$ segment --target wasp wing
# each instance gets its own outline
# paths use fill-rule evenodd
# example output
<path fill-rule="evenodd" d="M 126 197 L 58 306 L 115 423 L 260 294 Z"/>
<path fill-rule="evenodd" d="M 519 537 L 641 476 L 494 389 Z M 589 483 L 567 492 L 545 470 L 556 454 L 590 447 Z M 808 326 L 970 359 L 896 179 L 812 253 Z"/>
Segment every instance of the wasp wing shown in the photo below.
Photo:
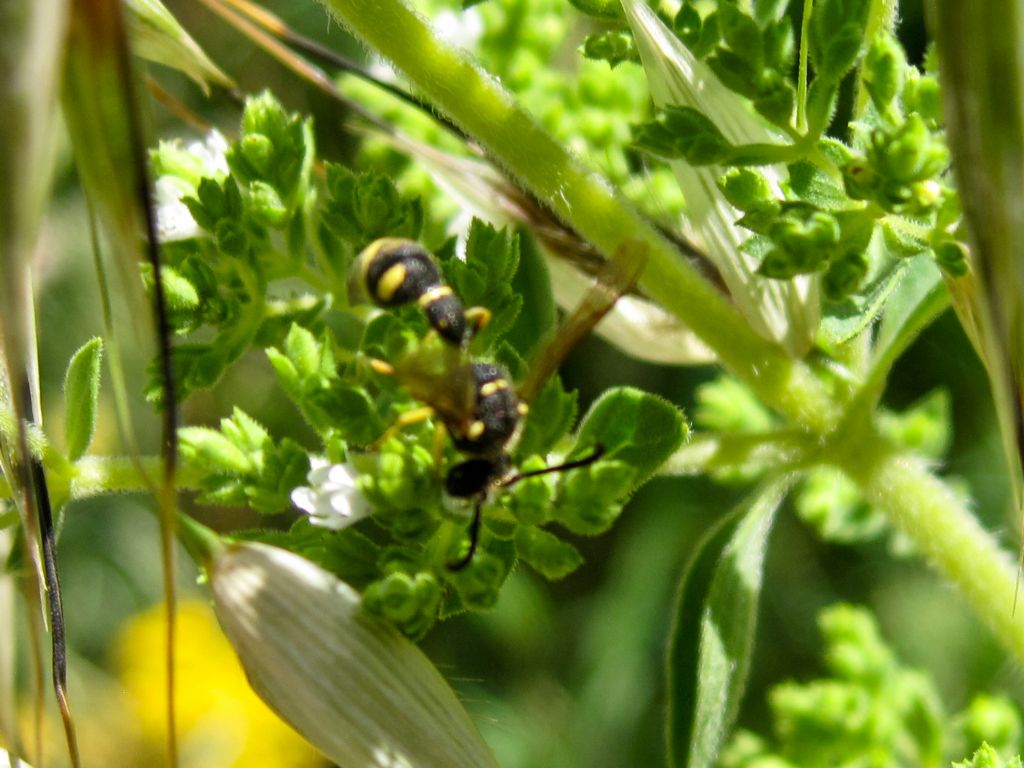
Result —
<path fill-rule="evenodd" d="M 593 329 L 615 305 L 618 299 L 634 287 L 646 263 L 646 246 L 641 242 L 629 240 L 620 245 L 612 256 L 597 273 L 595 282 L 583 297 L 575 309 L 562 322 L 552 338 L 548 341 L 535 358 L 527 376 L 518 389 L 519 399 L 529 403 L 552 374 L 559 368 L 569 354 Z"/>

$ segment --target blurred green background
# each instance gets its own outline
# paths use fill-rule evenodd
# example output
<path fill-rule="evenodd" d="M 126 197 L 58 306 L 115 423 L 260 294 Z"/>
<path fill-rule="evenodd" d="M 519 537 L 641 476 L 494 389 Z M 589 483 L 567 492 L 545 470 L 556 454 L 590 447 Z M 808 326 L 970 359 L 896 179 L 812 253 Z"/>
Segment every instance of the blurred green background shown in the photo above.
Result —
<path fill-rule="evenodd" d="M 662 660 L 677 581 L 702 534 L 742 496 L 745 488 L 719 486 L 705 479 L 661 478 L 638 493 L 611 534 L 577 542 L 588 564 L 560 583 L 548 584 L 523 569 L 511 579 L 493 613 L 454 618 L 433 630 L 424 648 L 461 694 L 505 768 L 619 768 L 663 763 Z M 1020 673 L 959 598 L 916 558 L 894 558 L 884 544 L 839 547 L 822 543 L 787 507 L 772 532 L 751 682 L 739 723 L 757 732 L 768 732 L 767 688 L 786 679 L 807 680 L 822 673 L 815 617 L 823 607 L 842 600 L 871 607 L 885 636 L 905 663 L 930 672 L 949 712 L 962 708 L 974 691 L 1004 691 L 1020 701 L 1024 693 Z M 100 723 L 86 741 L 87 764 L 136 766 L 152 760 L 155 738 L 103 711 L 115 693 L 132 690 L 123 654 L 149 654 L 157 671 L 160 649 L 125 632 L 124 625 L 155 605 L 161 594 L 157 529 L 145 497 L 115 497 L 77 503 L 68 510 L 61 532 L 60 553 L 72 664 L 72 694 L 82 720 Z M 1013 550 L 1017 539 L 991 400 L 981 366 L 949 311 L 919 339 L 896 368 L 884 402 L 898 411 L 938 387 L 950 392 L 955 436 L 943 473 L 960 478 L 973 496 L 979 518 Z M 66 149 L 62 154 L 55 200 L 47 224 L 39 305 L 45 412 L 58 425 L 64 367 L 75 348 L 102 331 L 84 207 Z M 360 137 L 344 128 L 336 106 L 259 52 L 196 2 L 167 3 L 211 56 L 248 93 L 270 88 L 288 108 L 314 115 L 319 153 L 328 160 L 353 158 Z M 584 405 L 612 384 L 630 383 L 661 394 L 692 413 L 695 387 L 716 375 L 713 369 L 659 367 L 635 361 L 596 338 L 578 348 L 563 372 L 567 385 L 580 389 Z M 183 414 L 189 424 L 213 424 L 238 404 L 277 434 L 306 439 L 291 408 L 276 394 L 273 374 L 264 357 L 254 353 L 237 365 L 215 393 L 194 397 Z M 266 4 L 300 31 L 354 57 L 362 52 L 315 4 L 278 1 Z M 161 84 L 227 133 L 238 123 L 239 104 L 221 92 L 207 99 L 177 72 L 153 69 Z M 920 3 L 901 3 L 902 33 L 912 61 L 920 61 L 925 43 Z M 106 377 L 97 452 L 117 452 L 118 444 Z M 152 131 L 158 137 L 198 137 L 159 105 L 152 106 Z M 235 510 L 195 509 L 199 517 L 224 530 L 255 523 Z M 196 765 L 286 765 L 282 758 L 242 751 L 229 763 L 190 763 Z M 189 562 L 179 557 L 182 593 L 203 596 Z M 133 371 L 145 363 L 145 343 L 126 333 L 134 357 Z M 157 422 L 140 406 L 138 419 L 152 425 L 147 451 L 157 450 Z M 102 752 L 107 763 L 89 759 L 89 749 L 102 750 L 105 738 L 123 747 Z M 186 652 L 222 658 L 207 645 Z M 303 752 L 294 765 L 316 765 L 316 760 Z M 133 706 L 145 708 L 145 691 L 134 694 Z M 159 679 L 148 694 L 160 701 Z M 583 38 L 565 41 L 570 53 Z"/>

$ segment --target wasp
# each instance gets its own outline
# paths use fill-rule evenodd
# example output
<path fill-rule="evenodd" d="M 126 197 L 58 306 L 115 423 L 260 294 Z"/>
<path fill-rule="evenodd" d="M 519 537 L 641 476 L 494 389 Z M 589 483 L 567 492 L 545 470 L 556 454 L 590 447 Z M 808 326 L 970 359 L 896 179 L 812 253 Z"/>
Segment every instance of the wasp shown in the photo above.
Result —
<path fill-rule="evenodd" d="M 442 278 L 440 268 L 433 256 L 414 240 L 382 238 L 365 247 L 352 266 L 350 293 L 364 296 L 377 305 L 387 309 L 417 302 L 442 343 L 443 349 L 425 344 L 393 364 L 372 359 L 373 370 L 396 377 L 415 399 L 426 405 L 405 413 L 376 443 L 380 443 L 405 426 L 436 415 L 457 450 L 467 457 L 450 468 L 445 478 L 445 491 L 453 498 L 475 499 L 467 555 L 447 567 L 459 571 L 473 559 L 479 537 L 483 505 L 492 490 L 509 487 L 526 478 L 583 467 L 596 461 L 605 452 L 598 444 L 583 458 L 528 472 L 514 473 L 510 450 L 529 411 L 528 404 L 573 349 L 613 307 L 618 298 L 635 285 L 644 264 L 643 251 L 635 246 L 622 246 L 599 273 L 596 282 L 537 355 L 524 382 L 514 386 L 507 370 L 498 364 L 468 360 L 467 345 L 490 317 L 484 308 L 466 308 Z"/>

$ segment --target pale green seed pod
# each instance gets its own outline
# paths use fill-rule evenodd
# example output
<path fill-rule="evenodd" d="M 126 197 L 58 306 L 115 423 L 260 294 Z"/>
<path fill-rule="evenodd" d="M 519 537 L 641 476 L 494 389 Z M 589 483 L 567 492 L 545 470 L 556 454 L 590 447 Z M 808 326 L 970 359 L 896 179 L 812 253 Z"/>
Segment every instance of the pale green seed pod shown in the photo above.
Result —
<path fill-rule="evenodd" d="M 310 561 L 285 550 L 259 544 L 229 545 L 214 553 L 207 569 L 217 617 L 239 657 L 254 690 L 288 723 L 340 768 L 484 768 L 498 765 L 451 688 L 424 654 L 396 630 L 361 611 L 359 593 Z"/>

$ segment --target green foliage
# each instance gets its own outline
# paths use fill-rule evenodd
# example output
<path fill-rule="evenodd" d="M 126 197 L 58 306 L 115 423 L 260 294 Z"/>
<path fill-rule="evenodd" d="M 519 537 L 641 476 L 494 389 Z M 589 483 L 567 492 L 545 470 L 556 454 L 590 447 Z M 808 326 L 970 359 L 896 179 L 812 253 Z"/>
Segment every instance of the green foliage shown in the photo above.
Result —
<path fill-rule="evenodd" d="M 71 462 L 81 458 L 87 451 L 95 433 L 98 404 L 103 344 L 101 339 L 95 338 L 83 345 L 71 358 L 65 375 L 64 392 L 64 401 L 66 416 L 66 435 L 67 457 Z"/>
<path fill-rule="evenodd" d="M 637 62 L 639 58 L 632 36 L 620 31 L 608 31 L 587 36 L 580 52 L 588 59 L 607 61 L 612 69 L 620 64 L 627 61 Z"/>
<path fill-rule="evenodd" d="M 548 578 L 562 578 L 583 563 L 579 552 L 548 528 L 557 523 L 573 533 L 591 535 L 608 530 L 630 494 L 677 448 L 687 432 L 678 410 L 656 397 L 629 388 L 611 391 L 592 408 L 572 442 L 566 437 L 576 417 L 576 398 L 553 376 L 537 394 L 519 440 L 512 447 L 524 471 L 544 469 L 552 452 L 577 460 L 601 445 L 603 456 L 572 471 L 526 479 L 505 491 L 496 486 L 478 500 L 446 501 L 443 488 L 448 469 L 466 458 L 438 440 L 440 421 L 422 406 L 463 402 L 451 390 L 470 359 L 506 359 L 519 375 L 529 370 L 515 348 L 532 354 L 555 321 L 547 273 L 532 244 L 524 245 L 520 235 L 473 220 L 461 257 L 450 239 L 435 251 L 446 282 L 467 307 L 485 308 L 490 320 L 465 351 L 438 339 L 417 305 L 372 315 L 345 303 L 354 256 L 377 237 L 417 238 L 427 225 L 421 200 L 406 195 L 387 177 L 327 163 L 322 187 L 307 171 L 314 157 L 309 122 L 284 112 L 268 94 L 248 102 L 240 139 L 226 147 L 227 172 L 203 177 L 174 144 L 159 149 L 154 161 L 173 174 L 177 190 L 195 190 L 183 200 L 197 227 L 195 236 L 170 244 L 166 277 L 178 334 L 214 339 L 176 344 L 174 360 L 180 397 L 214 384 L 248 347 L 261 345 L 284 393 L 321 443 L 311 451 L 286 438 L 278 440 L 239 409 L 217 429 L 187 426 L 179 434 L 187 470 L 199 477 L 203 503 L 247 506 L 265 515 L 285 512 L 294 500 L 313 525 L 294 525 L 286 532 L 255 532 L 250 536 L 301 552 L 363 588 L 366 609 L 391 621 L 410 637 L 421 638 L 440 616 L 492 607 L 517 557 Z M 469 520 L 475 504 L 482 504 L 483 524 L 476 550 L 463 570 L 448 567 L 469 554 Z M 291 301 L 276 296 L 280 281 L 304 281 L 311 292 Z M 345 563 L 346 553 L 365 545 L 369 550 Z M 342 340 L 335 328 L 359 328 Z M 367 515 L 354 538 L 347 529 Z M 524 301 L 522 285 L 537 293 Z M 410 413 L 406 427 L 391 427 Z M 390 376 L 380 359 L 395 367 Z M 524 306 L 532 315 L 520 321 Z"/>
<path fill-rule="evenodd" d="M 267 431 L 237 407 L 232 416 L 221 421 L 220 431 L 204 427 L 184 427 L 179 430 L 180 450 L 184 462 L 203 475 L 201 502 L 212 504 L 246 506 L 264 514 L 278 513 L 288 508 L 291 490 L 304 483 L 309 467 L 308 452 L 287 437 L 275 443 Z"/>
<path fill-rule="evenodd" d="M 722 768 L 752 768 L 756 766 L 799 766 L 803 768 L 864 765 L 911 766 L 948 764 L 962 754 L 974 752 L 974 757 L 953 766 L 1019 766 L 1021 719 L 1018 710 L 1006 700 L 983 695 L 974 699 L 963 713 L 951 717 L 945 713 L 932 682 L 921 672 L 905 667 L 884 642 L 871 615 L 862 608 L 839 604 L 821 612 L 818 625 L 825 641 L 824 662 L 829 676 L 804 683 L 788 682 L 775 686 L 768 697 L 773 719 L 773 736 L 771 740 L 740 730 L 723 753 Z"/>
<path fill-rule="evenodd" d="M 779 504 L 784 496 L 787 482 L 775 482 L 765 486 L 726 517 L 703 540 L 684 575 L 678 591 L 667 659 L 669 694 L 667 737 L 670 763 L 691 768 L 709 768 L 716 764 L 723 743 L 738 713 L 749 668 L 768 537 Z"/>
<path fill-rule="evenodd" d="M 947 177 L 948 160 L 934 76 L 909 65 L 897 40 L 884 32 L 865 42 L 869 0 L 835 0 L 814 5 L 808 44 L 814 74 L 804 104 L 797 104 L 797 91 L 791 80 L 795 47 L 790 18 L 777 12 L 781 4 L 753 10 L 731 1 L 712 4 L 684 2 L 673 19 L 673 32 L 697 56 L 705 61 L 724 85 L 748 101 L 766 120 L 792 138 L 792 143 L 734 144 L 707 113 L 690 105 L 667 105 L 650 121 L 634 126 L 634 143 L 648 153 L 698 166 L 711 165 L 725 169 L 720 185 L 728 201 L 744 214 L 738 222 L 754 235 L 744 249 L 761 257 L 760 275 L 783 281 L 802 274 L 819 274 L 825 294 L 836 305 L 826 313 L 848 314 L 847 298 L 860 308 L 857 314 L 871 318 L 865 298 L 898 259 L 928 252 L 949 275 L 965 275 L 966 263 L 961 244 L 949 236 L 949 225 L 958 218 L 959 203 Z M 849 130 L 826 136 L 840 84 L 855 66 L 869 100 L 854 117 Z M 789 180 L 777 191 L 748 165 L 786 164 Z M 806 128 L 797 118 L 806 114 Z"/>
<path fill-rule="evenodd" d="M 742 236 L 725 239 L 756 264 L 741 276 L 752 287 L 804 277 L 814 349 L 785 353 L 753 336 L 742 343 L 762 355 L 743 361 L 722 338 L 711 345 L 737 376 L 718 376 L 696 390 L 697 470 L 727 483 L 761 483 L 699 546 L 678 592 L 668 657 L 670 764 L 696 766 L 939 765 L 975 752 L 963 765 L 1019 765 L 1020 716 L 1005 699 L 978 697 L 956 718 L 944 715 L 930 680 L 896 661 L 866 612 L 842 606 L 822 614 L 828 678 L 777 686 L 770 699 L 775 728 L 770 739 L 741 731 L 724 747 L 740 708 L 751 662 L 768 536 L 787 492 L 798 517 L 826 543 L 852 545 L 883 537 L 896 554 L 914 549 L 891 525 L 893 510 L 872 506 L 844 460 L 859 449 L 852 439 L 870 431 L 882 447 L 938 463 L 951 443 L 951 400 L 940 388 L 899 413 L 878 406 L 891 365 L 947 301 L 944 278 L 957 290 L 972 270 L 952 183 L 936 68 L 912 66 L 895 35 L 869 21 L 880 7 L 869 0 L 817 0 L 803 41 L 797 40 L 794 12 L 784 0 L 683 0 L 663 22 L 732 95 L 766 138 L 744 138 L 711 106 L 670 104 L 652 114 L 638 61 L 641 46 L 616 0 L 569 0 L 596 20 L 584 40 L 564 0 L 501 0 L 473 9 L 485 23 L 474 53 L 558 139 L 595 160 L 622 194 L 673 226 L 684 208 L 671 168 L 701 165 L 707 201 L 690 198 L 689 213 L 711 206 Z M 558 324 L 550 277 L 540 248 L 566 250 L 593 270 L 588 243 L 542 219 L 507 229 L 474 218 L 463 241 L 452 237 L 453 204 L 436 194 L 436 171 L 413 167 L 388 141 L 366 138 L 351 164 L 317 163 L 311 123 L 265 94 L 248 100 L 238 136 L 219 152 L 164 142 L 151 154 L 162 202 L 180 218 L 165 239 L 162 281 L 174 334 L 174 383 L 181 401 L 216 385 L 253 349 L 251 364 L 270 367 L 282 392 L 274 407 L 295 410 L 294 437 L 283 437 L 237 408 L 217 427 L 185 427 L 180 434 L 184 474 L 200 489 L 199 503 L 244 507 L 266 516 L 266 527 L 234 535 L 287 548 L 318 563 L 362 591 L 364 608 L 419 640 L 442 618 L 494 607 L 518 562 L 550 580 L 563 579 L 584 564 L 575 537 L 602 535 L 617 521 L 625 502 L 671 458 L 684 465 L 689 427 L 675 405 L 629 386 L 606 391 L 576 426 L 579 399 L 554 375 L 541 386 L 502 457 L 486 492 L 469 499 L 448 498 L 444 481 L 453 467 L 475 455 L 459 452 L 441 428 L 464 416 L 467 363 L 496 360 L 522 381 Z M 361 250 L 381 236 L 417 239 L 436 257 L 446 282 L 466 306 L 485 309 L 491 320 L 463 349 L 443 343 L 415 304 L 388 310 L 354 304 L 352 263 Z M 75 354 L 66 376 L 67 458 L 84 459 L 95 429 L 101 347 L 92 341 Z M 370 112 L 396 122 L 399 131 L 457 152 L 459 143 L 423 114 L 410 116 L 364 85 L 344 84 Z M 812 430 L 761 394 L 789 387 L 808 393 L 817 384 L 832 411 Z M 746 312 L 732 285 L 710 285 L 729 270 L 700 258 L 711 237 L 701 232 L 693 245 L 679 238 L 679 248 L 709 276 L 708 295 L 733 289 L 732 306 Z M 589 202 L 561 186 L 567 228 Z M 641 294 L 673 270 L 659 264 L 635 288 Z M 548 64 L 577 52 L 572 78 Z M 458 0 L 421 0 L 426 11 L 459 6 Z M 552 474 L 522 476 L 575 460 L 583 465 Z M 11 414 L 0 412 L 5 437 L 14 434 Z M 708 302 L 728 322 L 730 307 Z M 162 406 L 155 378 L 148 397 Z M 810 69 L 797 56 L 809 50 Z"/>

